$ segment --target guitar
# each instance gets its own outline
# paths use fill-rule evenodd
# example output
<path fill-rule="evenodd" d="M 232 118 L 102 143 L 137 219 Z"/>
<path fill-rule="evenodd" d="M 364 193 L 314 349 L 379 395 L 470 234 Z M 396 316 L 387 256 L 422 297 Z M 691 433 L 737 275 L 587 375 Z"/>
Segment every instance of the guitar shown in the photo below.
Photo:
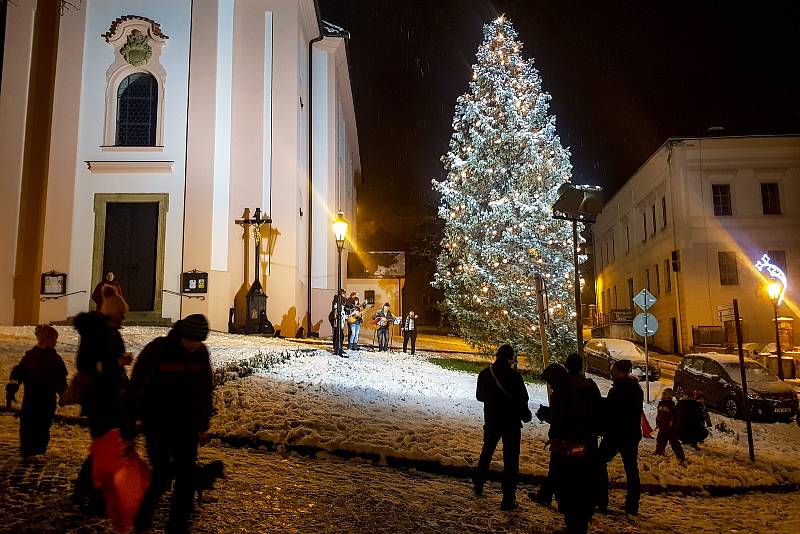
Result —
<path fill-rule="evenodd" d="M 347 322 L 350 324 L 355 324 L 362 315 L 362 311 L 367 307 L 367 303 L 362 305 L 355 306 L 354 310 L 350 314 L 347 318 Z"/>

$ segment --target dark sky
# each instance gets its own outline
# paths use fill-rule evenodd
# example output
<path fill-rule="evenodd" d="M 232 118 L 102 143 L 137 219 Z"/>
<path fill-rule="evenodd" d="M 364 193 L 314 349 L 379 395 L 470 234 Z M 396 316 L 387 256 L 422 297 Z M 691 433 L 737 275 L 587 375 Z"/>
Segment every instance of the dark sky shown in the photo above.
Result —
<path fill-rule="evenodd" d="M 439 157 L 447 151 L 456 97 L 465 92 L 484 24 L 504 12 L 518 31 L 525 58 L 534 58 L 552 102 L 562 143 L 571 148 L 574 182 L 600 184 L 611 194 L 670 136 L 701 136 L 710 127 L 723 126 L 726 134 L 773 133 L 800 133 L 800 2 L 733 2 L 689 1 L 652 2 L 537 0 L 498 1 L 480 0 L 319 0 L 323 18 L 351 32 L 350 60 L 364 182 L 359 191 L 359 237 L 365 249 L 402 247 L 414 231 L 414 223 L 435 217 L 436 198 L 430 187 L 431 179 L 444 177 Z"/>

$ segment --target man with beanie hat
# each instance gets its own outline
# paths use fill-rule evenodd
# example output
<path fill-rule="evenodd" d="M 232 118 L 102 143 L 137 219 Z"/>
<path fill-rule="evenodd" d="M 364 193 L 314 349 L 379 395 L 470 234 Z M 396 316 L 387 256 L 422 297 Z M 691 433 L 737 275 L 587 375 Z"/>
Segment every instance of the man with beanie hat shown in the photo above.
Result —
<path fill-rule="evenodd" d="M 134 366 L 129 390 L 127 416 L 122 431 L 123 438 L 132 441 L 136 434 L 136 421 L 141 420 L 153 472 L 151 482 L 136 518 L 135 527 L 140 531 L 148 529 L 159 500 L 173 475 L 175 481 L 170 510 L 167 532 L 187 532 L 189 519 L 194 503 L 194 473 L 199 445 L 206 443 L 212 406 L 212 373 L 208 352 L 203 342 L 208 335 L 209 327 L 206 318 L 199 314 L 194 314 L 176 322 L 167 336 L 155 339 L 144 348 Z"/>
<path fill-rule="evenodd" d="M 503 496 L 501 510 L 510 511 L 518 506 L 515 499 L 519 461 L 522 421 L 529 422 L 533 417 L 527 405 L 528 394 L 521 375 L 513 366 L 514 358 L 514 350 L 511 345 L 505 344 L 497 350 L 495 362 L 480 373 L 478 377 L 476 395 L 477 400 L 484 403 L 484 433 L 482 450 L 479 458 L 477 471 L 473 480 L 475 495 L 482 495 L 491 460 L 499 441 L 503 440 L 503 462 L 504 468 L 502 486 Z"/>
<path fill-rule="evenodd" d="M 643 402 L 643 392 L 637 380 L 630 376 L 632 362 L 628 360 L 619 360 L 612 363 L 611 372 L 613 384 L 606 398 L 607 427 L 599 448 L 600 460 L 606 464 L 619 453 L 623 462 L 627 487 L 625 513 L 631 515 L 638 515 L 640 495 L 640 480 L 638 468 L 638 447 L 642 437 L 641 426 L 641 417 Z M 608 480 L 607 469 L 601 469 L 604 491 L 599 497 L 598 508 L 602 511 L 608 508 Z"/>

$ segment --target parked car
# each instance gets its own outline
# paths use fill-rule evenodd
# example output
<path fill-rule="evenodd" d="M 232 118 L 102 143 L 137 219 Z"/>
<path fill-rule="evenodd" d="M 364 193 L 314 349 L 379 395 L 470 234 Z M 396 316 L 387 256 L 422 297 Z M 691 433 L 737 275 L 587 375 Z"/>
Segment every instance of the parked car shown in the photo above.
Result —
<path fill-rule="evenodd" d="M 764 347 L 764 343 L 750 342 L 742 344 L 743 351 L 745 356 L 757 360 L 757 356 L 761 353 Z M 731 354 L 738 355 L 738 346 L 732 346 L 728 352 Z"/>
<path fill-rule="evenodd" d="M 738 355 L 711 353 L 687 354 L 676 369 L 674 380 L 674 388 L 676 396 L 688 391 L 700 391 L 704 394 L 706 404 L 709 408 L 716 409 L 733 418 L 743 416 L 743 396 L 740 361 Z M 795 391 L 758 362 L 745 357 L 745 373 L 747 381 L 750 410 L 754 418 L 773 420 L 789 421 L 798 411 L 798 399 Z"/>
<path fill-rule="evenodd" d="M 601 376 L 610 377 L 611 366 L 615 361 L 628 359 L 633 363 L 632 376 L 644 381 L 645 373 L 645 355 L 643 350 L 633 343 L 626 340 L 606 338 L 593 338 L 588 341 L 584 347 L 586 371 Z M 650 356 L 648 368 L 650 381 L 657 381 L 660 377 L 661 372 L 660 365 Z"/>

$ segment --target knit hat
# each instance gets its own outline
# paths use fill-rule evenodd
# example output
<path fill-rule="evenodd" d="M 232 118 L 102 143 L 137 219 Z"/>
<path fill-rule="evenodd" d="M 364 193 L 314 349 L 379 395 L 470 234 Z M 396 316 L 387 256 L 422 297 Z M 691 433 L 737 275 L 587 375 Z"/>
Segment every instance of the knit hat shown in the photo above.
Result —
<path fill-rule="evenodd" d="M 123 314 L 129 311 L 128 305 L 124 298 L 120 296 L 114 289 L 113 294 L 104 297 L 100 308 L 100 312 L 105 315 Z M 104 295 L 108 292 L 104 291 Z"/>
<path fill-rule="evenodd" d="M 554 363 L 547 366 L 542 373 L 542 377 L 549 386 L 556 387 L 563 383 L 567 378 L 568 373 L 565 367 L 558 363 Z"/>
<path fill-rule="evenodd" d="M 201 314 L 192 314 L 183 319 L 176 322 L 173 328 L 181 338 L 192 341 L 202 341 L 206 340 L 209 330 L 209 325 L 206 317 Z"/>
<path fill-rule="evenodd" d="M 514 357 L 514 351 L 513 347 L 509 344 L 504 344 L 499 347 L 496 353 L 496 360 L 506 360 L 513 361 Z"/>
<path fill-rule="evenodd" d="M 574 373 L 580 373 L 583 367 L 583 358 L 577 353 L 572 353 L 567 356 L 565 363 L 567 370 Z"/>
<path fill-rule="evenodd" d="M 35 327 L 35 335 L 38 340 L 52 340 L 54 341 L 58 339 L 58 331 L 50 325 L 42 324 Z"/>

